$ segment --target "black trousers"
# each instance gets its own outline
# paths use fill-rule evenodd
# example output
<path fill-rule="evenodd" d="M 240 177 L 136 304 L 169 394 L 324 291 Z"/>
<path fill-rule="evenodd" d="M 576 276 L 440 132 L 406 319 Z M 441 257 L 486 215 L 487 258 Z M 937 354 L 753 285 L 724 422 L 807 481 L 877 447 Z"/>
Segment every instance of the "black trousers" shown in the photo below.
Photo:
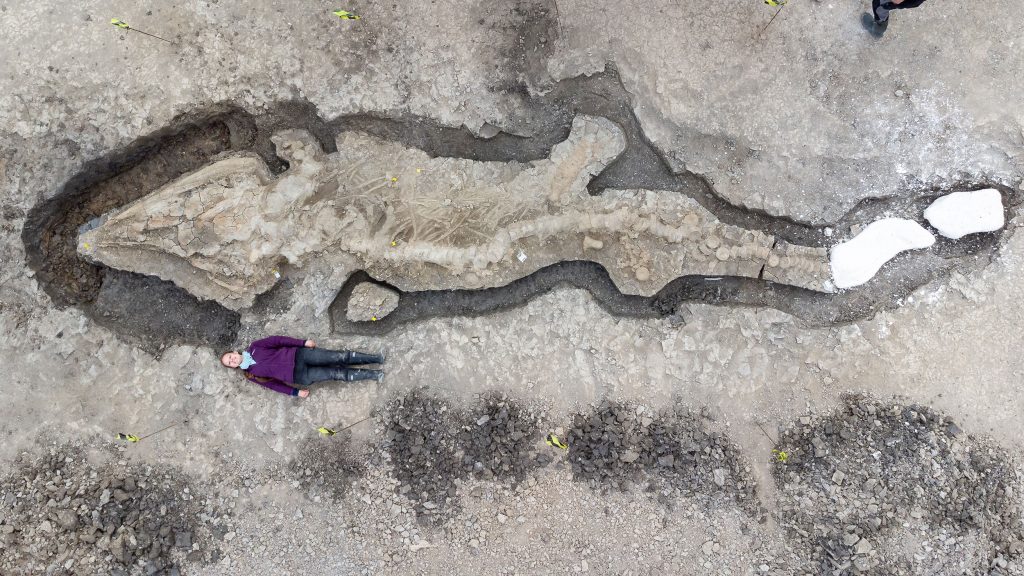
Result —
<path fill-rule="evenodd" d="M 323 381 L 350 381 L 370 379 L 378 379 L 381 372 L 377 370 L 358 369 L 352 367 L 367 364 L 378 364 L 383 362 L 382 356 L 345 350 L 339 351 L 315 348 L 298 348 L 296 351 L 293 378 L 294 383 L 304 386 Z"/>
<path fill-rule="evenodd" d="M 885 0 L 872 0 L 872 14 L 877 22 L 883 22 L 887 21 L 891 10 L 900 9 L 905 9 L 914 8 L 920 6 L 926 0 L 906 0 L 902 3 L 897 5 Z"/>

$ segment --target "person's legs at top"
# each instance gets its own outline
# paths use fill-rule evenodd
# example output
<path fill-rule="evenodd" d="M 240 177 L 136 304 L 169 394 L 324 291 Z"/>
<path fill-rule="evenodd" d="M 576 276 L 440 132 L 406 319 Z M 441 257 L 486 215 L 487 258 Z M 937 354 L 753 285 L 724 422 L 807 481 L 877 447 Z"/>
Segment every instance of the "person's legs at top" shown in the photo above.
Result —
<path fill-rule="evenodd" d="M 888 21 L 890 10 L 882 6 L 881 0 L 872 0 L 872 12 L 875 22 L 881 24 Z"/>
<path fill-rule="evenodd" d="M 383 356 L 378 354 L 368 354 L 346 350 L 340 351 L 316 348 L 298 348 L 296 352 L 296 364 L 301 362 L 308 366 L 329 366 L 339 367 L 368 364 L 381 364 L 384 360 Z"/>
<path fill-rule="evenodd" d="M 887 28 L 890 10 L 882 7 L 881 0 L 872 0 L 872 10 L 871 14 L 863 14 L 862 23 L 865 29 L 869 31 L 874 37 L 881 37 Z"/>

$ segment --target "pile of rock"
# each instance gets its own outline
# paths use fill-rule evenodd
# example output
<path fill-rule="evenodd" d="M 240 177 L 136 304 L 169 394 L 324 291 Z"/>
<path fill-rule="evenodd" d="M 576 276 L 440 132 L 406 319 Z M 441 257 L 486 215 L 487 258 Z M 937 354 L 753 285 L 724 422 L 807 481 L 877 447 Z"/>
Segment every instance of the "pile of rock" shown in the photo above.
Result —
<path fill-rule="evenodd" d="M 522 481 L 537 464 L 535 443 L 539 436 L 537 416 L 503 396 L 493 395 L 484 398 L 479 406 L 469 416 L 459 432 L 459 441 L 462 452 L 462 464 L 465 472 L 481 479 L 511 480 L 514 484 Z"/>
<path fill-rule="evenodd" d="M 439 525 L 458 509 L 457 480 L 471 477 L 516 483 L 524 479 L 531 470 L 544 461 L 539 459 L 535 448 L 540 439 L 536 415 L 506 397 L 498 395 L 483 397 L 478 406 L 468 411 L 456 408 L 447 402 L 417 390 L 391 403 L 384 411 L 388 453 L 396 476 L 400 482 L 400 492 L 413 502 L 419 523 Z"/>
<path fill-rule="evenodd" d="M 655 412 L 642 406 L 604 401 L 588 414 L 575 414 L 568 438 L 570 459 L 575 478 L 589 481 L 592 487 L 626 490 L 631 485 L 653 481 L 687 495 L 728 495 L 756 509 L 755 486 L 737 448 L 723 435 L 710 430 L 707 414 L 695 414 L 682 406 L 667 412 Z"/>
<path fill-rule="evenodd" d="M 385 424 L 387 445 L 395 476 L 400 482 L 399 492 L 413 502 L 418 522 L 422 524 L 441 524 L 457 506 L 457 492 L 455 480 L 463 474 L 461 459 L 457 454 L 457 434 L 461 421 L 447 403 L 416 390 L 388 405 L 385 411 Z"/>
<path fill-rule="evenodd" d="M 1024 546 L 1020 525 L 1020 487 L 1011 459 L 1004 451 L 988 443 L 966 435 L 946 417 L 926 407 L 879 401 L 862 396 L 847 396 L 841 409 L 822 417 L 803 416 L 779 437 L 779 448 L 789 453 L 786 463 L 777 463 L 773 472 L 780 491 L 776 517 L 806 552 L 808 573 L 851 574 L 985 573 L 1024 569 L 1020 561 Z"/>
<path fill-rule="evenodd" d="M 98 466 L 91 465 L 79 450 L 63 447 L 50 449 L 44 457 L 21 455 L 14 471 L 0 482 L 0 574 L 112 574 L 179 575 L 181 562 L 210 562 L 220 555 L 213 544 L 212 528 L 223 521 L 210 502 L 191 489 L 188 479 L 170 469 L 161 470 L 123 463 Z"/>
<path fill-rule="evenodd" d="M 355 480 L 362 476 L 365 470 L 365 455 L 361 454 L 353 445 L 351 432 L 346 430 L 325 438 L 319 434 L 304 443 L 297 456 L 290 464 L 292 476 L 309 489 L 316 491 L 323 491 L 333 498 L 340 499 L 344 497 Z"/>

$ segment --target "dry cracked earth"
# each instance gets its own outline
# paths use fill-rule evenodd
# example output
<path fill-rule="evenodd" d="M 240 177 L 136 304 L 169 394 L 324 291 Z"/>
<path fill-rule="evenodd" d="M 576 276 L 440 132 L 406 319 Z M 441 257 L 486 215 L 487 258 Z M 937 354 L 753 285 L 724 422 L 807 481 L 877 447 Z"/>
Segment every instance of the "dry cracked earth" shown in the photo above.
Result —
<path fill-rule="evenodd" d="M 754 0 L 690 3 L 524 0 L 328 5 L 310 0 L 163 2 L 0 3 L 0 435 L 0 575 L 499 574 L 1024 575 L 1021 399 L 1024 242 L 1017 232 L 1024 177 L 1024 53 L 1017 29 L 1024 6 L 1013 0 L 954 6 L 936 0 L 894 14 L 884 38 L 861 27 L 868 1 L 791 0 L 780 12 Z M 273 333 L 313 339 L 322 347 L 387 352 L 382 383 L 316 383 L 306 399 L 273 394 L 219 364 L 220 353 Z M 938 238 L 929 248 L 901 252 L 864 285 L 839 290 L 830 274 L 831 250 L 882 218 L 906 218 Z M 940 196 L 996 189 L 1006 225 L 956 239 L 944 237 L 923 213 Z"/>

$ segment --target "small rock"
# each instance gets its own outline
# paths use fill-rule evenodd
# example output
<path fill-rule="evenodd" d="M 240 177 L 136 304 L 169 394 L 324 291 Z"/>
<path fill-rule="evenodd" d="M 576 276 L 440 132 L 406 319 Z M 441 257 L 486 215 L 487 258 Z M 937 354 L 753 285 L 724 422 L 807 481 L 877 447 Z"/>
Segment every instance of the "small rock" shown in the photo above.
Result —
<path fill-rule="evenodd" d="M 635 276 L 637 280 L 641 282 L 645 282 L 649 280 L 651 276 L 650 270 L 646 266 L 641 266 L 635 269 Z"/>
<path fill-rule="evenodd" d="M 844 480 L 845 480 L 846 476 L 842 471 L 836 470 L 831 478 L 833 482 L 839 485 L 843 484 Z"/>
<path fill-rule="evenodd" d="M 721 468 L 717 468 L 713 470 L 713 479 L 715 484 L 719 487 L 724 487 L 726 479 L 726 471 Z"/>
<path fill-rule="evenodd" d="M 705 555 L 709 555 L 713 554 L 714 550 L 714 541 L 706 541 L 702 546 L 702 551 Z"/>
<path fill-rule="evenodd" d="M 583 245 L 584 249 L 599 250 L 603 248 L 603 241 L 589 237 L 590 236 L 585 236 L 583 241 Z"/>
<path fill-rule="evenodd" d="M 501 133 L 501 129 L 487 122 L 484 122 L 478 131 L 478 136 L 483 139 L 490 139 L 496 136 Z"/>
<path fill-rule="evenodd" d="M 632 449 L 626 451 L 620 456 L 620 460 L 627 463 L 631 463 L 635 461 L 639 458 L 640 454 Z"/>
<path fill-rule="evenodd" d="M 378 320 L 388 315 L 398 306 L 400 295 L 396 292 L 384 286 L 370 282 L 363 282 L 354 287 L 346 305 L 346 318 L 351 321 L 371 321 Z"/>
<path fill-rule="evenodd" d="M 77 529 L 79 522 L 77 514 L 70 510 L 61 510 L 57 512 L 57 521 L 61 528 L 66 531 L 73 531 Z"/>
<path fill-rule="evenodd" d="M 182 549 L 189 549 L 192 547 L 192 543 L 191 539 L 192 535 L 191 532 L 184 531 L 180 531 L 175 533 L 175 537 L 174 541 L 175 547 Z"/>

